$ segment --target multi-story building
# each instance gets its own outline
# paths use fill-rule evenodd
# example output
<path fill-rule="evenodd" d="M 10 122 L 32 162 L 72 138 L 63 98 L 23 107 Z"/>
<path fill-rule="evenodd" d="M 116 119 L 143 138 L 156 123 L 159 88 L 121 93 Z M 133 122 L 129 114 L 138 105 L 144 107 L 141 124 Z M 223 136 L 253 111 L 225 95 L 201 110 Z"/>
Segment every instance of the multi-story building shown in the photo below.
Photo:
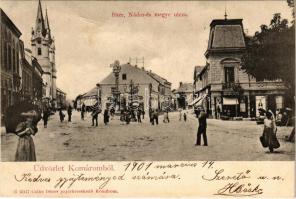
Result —
<path fill-rule="evenodd" d="M 32 54 L 30 50 L 29 49 L 25 49 L 23 43 L 20 39 L 20 67 L 22 72 L 21 73 L 21 88 L 20 92 L 21 100 L 28 100 L 33 101 L 40 100 L 42 99 L 43 83 L 42 77 L 43 71 L 36 58 L 32 56 Z"/>
<path fill-rule="evenodd" d="M 121 69 L 119 75 L 118 82 L 119 98 L 116 107 L 122 109 L 130 105 L 131 102 L 143 107 L 147 112 L 151 108 L 162 110 L 165 107 L 167 102 L 171 100 L 171 83 L 165 79 L 156 74 L 151 71 L 147 71 L 143 68 L 145 67 L 139 68 L 128 63 L 120 65 Z M 107 106 L 114 105 L 115 99 L 114 91 L 116 90 L 115 77 L 112 71 L 107 77 L 97 84 L 97 86 L 79 98 L 79 107 L 83 102 L 86 106 L 90 106 L 95 103 L 98 96 L 101 100 L 102 107 L 104 110 Z"/>
<path fill-rule="evenodd" d="M 40 0 L 39 0 L 36 20 L 35 27 L 32 31 L 31 45 L 32 47 L 32 56 L 36 58 L 38 63 L 41 65 L 43 72 L 42 78 L 45 85 L 45 95 L 44 97 L 52 101 L 56 104 L 56 81 L 57 75 L 56 77 L 55 54 L 55 43 L 53 38 L 51 34 L 51 30 L 49 24 L 47 9 L 45 15 L 44 19 L 43 14 Z"/>
<path fill-rule="evenodd" d="M 67 102 L 66 99 L 66 93 L 60 89 L 58 87 L 57 89 L 57 99 L 56 97 L 57 101 L 57 106 L 58 110 L 60 108 L 65 109 L 66 107 Z"/>
<path fill-rule="evenodd" d="M 275 110 L 278 109 L 283 108 L 284 102 L 285 87 L 282 81 L 258 81 L 243 70 L 241 66 L 241 59 L 246 47 L 244 30 L 243 28 L 242 19 L 221 19 L 217 20 L 213 20 L 210 25 L 210 32 L 208 44 L 208 47 L 205 53 L 205 56 L 207 60 L 206 65 L 200 70 L 195 71 L 194 82 L 197 87 L 201 87 L 200 89 L 195 91 L 196 98 L 194 102 L 203 105 L 210 115 L 215 117 L 219 106 L 222 115 L 226 115 L 230 117 L 242 116 L 243 117 L 255 117 L 259 114 L 258 110 L 259 108 Z"/>
<path fill-rule="evenodd" d="M 19 100 L 19 94 L 21 83 L 21 77 L 20 73 L 21 73 L 19 65 L 19 39 L 22 33 L 0 7 L 0 12 L 1 18 L 0 16 L 1 40 L 0 56 L 1 66 L 1 113 L 4 114 L 7 108 L 15 103 Z"/>
<path fill-rule="evenodd" d="M 193 100 L 193 84 L 191 83 L 186 83 L 180 82 L 179 84 L 179 88 L 174 91 L 174 93 L 176 97 L 176 108 L 180 108 L 185 109 L 192 105 L 191 103 Z"/>

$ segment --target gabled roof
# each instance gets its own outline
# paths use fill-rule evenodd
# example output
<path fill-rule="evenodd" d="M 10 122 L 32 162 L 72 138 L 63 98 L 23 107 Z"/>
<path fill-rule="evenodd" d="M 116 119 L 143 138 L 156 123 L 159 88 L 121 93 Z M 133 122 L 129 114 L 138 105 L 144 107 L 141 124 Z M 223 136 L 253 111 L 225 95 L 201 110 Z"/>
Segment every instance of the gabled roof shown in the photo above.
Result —
<path fill-rule="evenodd" d="M 97 87 L 95 87 L 93 88 L 86 93 L 85 94 L 84 93 L 82 97 L 88 97 L 97 96 L 98 92 L 98 91 Z"/>
<path fill-rule="evenodd" d="M 154 73 L 150 71 L 146 71 L 144 68 L 140 68 L 132 65 L 128 63 L 129 64 L 122 64 L 121 67 L 120 75 L 125 73 L 126 74 L 134 75 L 133 81 L 139 83 L 149 83 L 153 81 L 155 81 L 159 83 L 164 85 L 166 83 L 171 84 L 167 80 Z M 99 84 L 115 84 L 115 78 L 113 73 L 111 72 L 107 77 L 102 80 Z M 122 83 L 122 79 L 120 77 L 119 79 L 119 83 Z"/>
<path fill-rule="evenodd" d="M 14 33 L 17 37 L 19 37 L 23 34 L 21 32 L 11 20 L 1 8 L 0 9 L 1 15 L 0 20 L 1 18 L 1 23 L 5 23 Z"/>
<path fill-rule="evenodd" d="M 205 66 L 195 66 L 194 69 L 194 75 L 193 79 L 195 80 L 195 79 L 200 72 L 201 72 L 204 67 Z"/>
<path fill-rule="evenodd" d="M 66 95 L 66 93 L 60 89 L 58 88 L 56 88 L 57 91 Z"/>
<path fill-rule="evenodd" d="M 172 84 L 169 82 L 165 79 L 154 73 L 150 71 L 147 73 L 149 75 L 161 84 L 163 85 L 166 84 Z"/>
<path fill-rule="evenodd" d="M 181 83 L 179 87 L 179 88 L 175 91 L 179 93 L 182 92 L 193 92 L 193 84 L 191 83 Z"/>

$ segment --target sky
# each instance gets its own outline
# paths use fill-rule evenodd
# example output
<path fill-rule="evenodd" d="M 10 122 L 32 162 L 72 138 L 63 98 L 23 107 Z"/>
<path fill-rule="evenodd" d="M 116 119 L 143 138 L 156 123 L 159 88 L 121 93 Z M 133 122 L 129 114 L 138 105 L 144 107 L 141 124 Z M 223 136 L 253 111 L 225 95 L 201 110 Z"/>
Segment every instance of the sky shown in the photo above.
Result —
<path fill-rule="evenodd" d="M 253 35 L 259 28 L 261 24 L 269 24 L 274 13 L 281 13 L 282 17 L 291 20 L 291 10 L 285 1 L 165 1 L 161 2 L 151 1 L 42 1 L 43 15 L 47 7 L 51 32 L 55 39 L 56 51 L 57 86 L 67 93 L 67 97 L 71 99 L 88 91 L 111 72 L 110 64 L 117 60 L 124 64 L 128 62 L 130 58 L 145 58 L 145 70 L 152 70 L 172 83 L 172 88 L 177 88 L 180 82 L 193 82 L 193 76 L 194 66 L 198 65 L 203 66 L 207 62 L 204 56 L 207 46 L 211 20 L 216 19 L 224 19 L 225 7 L 229 19 L 242 18 L 246 35 Z M 31 28 L 35 26 L 37 11 L 38 1 L 15 1 L 1 0 L 0 6 L 22 33 L 21 39 L 25 42 L 25 48 L 30 48 Z M 182 13 L 186 16 L 178 17 L 162 17 L 154 16 L 155 13 Z M 153 17 L 128 17 L 129 12 L 151 13 Z M 111 13 L 121 13 L 126 17 L 115 17 Z"/>

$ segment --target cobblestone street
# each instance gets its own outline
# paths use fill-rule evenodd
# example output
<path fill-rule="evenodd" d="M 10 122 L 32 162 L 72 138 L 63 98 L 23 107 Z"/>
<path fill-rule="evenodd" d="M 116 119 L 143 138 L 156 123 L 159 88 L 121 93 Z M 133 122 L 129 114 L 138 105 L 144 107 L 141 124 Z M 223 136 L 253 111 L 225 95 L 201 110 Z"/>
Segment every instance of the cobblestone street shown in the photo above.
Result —
<path fill-rule="evenodd" d="M 80 113 L 73 111 L 72 122 L 67 122 L 59 123 L 58 114 L 52 115 L 49 121 L 48 128 L 43 128 L 42 121 L 38 124 L 39 131 L 34 138 L 37 158 L 38 161 L 113 161 L 136 160 L 172 161 L 183 160 L 213 160 L 230 161 L 234 160 L 241 161 L 245 160 L 248 161 L 256 160 L 260 161 L 277 160 L 294 160 L 295 152 L 294 144 L 284 141 L 284 137 L 290 134 L 292 127 L 278 127 L 278 136 L 281 146 L 275 153 L 271 154 L 266 148 L 262 148 L 258 137 L 262 134 L 263 125 L 258 125 L 252 121 L 224 121 L 212 119 L 208 119 L 208 126 L 207 133 L 209 146 L 195 146 L 196 133 L 198 122 L 190 113 L 187 122 L 179 122 L 178 113 L 170 113 L 170 123 L 162 123 L 163 116 L 159 117 L 160 124 L 153 126 L 148 122 L 147 113 L 144 122 L 140 124 L 133 122 L 130 125 L 122 124 L 117 117 L 110 121 L 109 125 L 105 126 L 102 121 L 102 115 L 99 116 L 99 127 L 91 127 L 91 117 L 89 113 L 83 122 L 80 118 Z M 18 138 L 12 133 L 1 136 L 2 161 L 14 161 L 14 155 L 17 145 Z"/>

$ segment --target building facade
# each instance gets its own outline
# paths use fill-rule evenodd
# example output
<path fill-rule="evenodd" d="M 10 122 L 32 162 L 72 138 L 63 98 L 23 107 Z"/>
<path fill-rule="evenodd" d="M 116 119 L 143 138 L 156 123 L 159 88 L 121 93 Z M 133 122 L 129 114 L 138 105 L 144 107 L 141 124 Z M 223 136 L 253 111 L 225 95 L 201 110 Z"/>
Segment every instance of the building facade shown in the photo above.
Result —
<path fill-rule="evenodd" d="M 43 96 L 53 102 L 53 104 L 56 104 L 56 98 L 57 100 L 56 94 L 57 90 L 56 85 L 56 81 L 57 75 L 56 77 L 55 54 L 55 43 L 54 39 L 51 34 L 51 31 L 48 18 L 47 9 L 45 13 L 45 17 L 43 17 L 43 14 L 40 0 L 39 0 L 36 21 L 34 30 L 32 27 L 31 41 L 32 51 L 32 56 L 36 58 L 37 62 L 39 63 L 42 68 L 43 72 L 42 78 L 45 86 L 45 96 Z"/>
<path fill-rule="evenodd" d="M 58 88 L 56 89 L 56 93 L 57 99 L 56 97 L 57 105 L 58 110 L 59 108 L 66 109 L 67 102 L 66 99 L 66 93 L 60 89 Z"/>
<path fill-rule="evenodd" d="M 194 91 L 197 98 L 195 102 L 203 106 L 212 117 L 216 117 L 219 110 L 222 116 L 223 115 L 230 117 L 256 117 L 259 113 L 258 109 L 262 108 L 266 110 L 269 109 L 274 110 L 284 108 L 284 101 L 285 87 L 282 81 L 278 80 L 272 81 L 258 81 L 243 70 L 241 66 L 241 59 L 246 47 L 244 30 L 243 28 L 242 19 L 226 19 L 222 20 L 213 20 L 210 26 L 211 26 L 207 50 L 205 54 L 207 60 L 206 64 L 202 69 L 195 72 L 194 79 L 195 88 L 196 87 L 200 89 Z"/>
<path fill-rule="evenodd" d="M 131 106 L 138 106 L 142 107 L 146 112 L 151 108 L 160 110 L 166 107 L 168 102 L 171 100 L 171 83 L 165 79 L 156 74 L 151 71 L 146 71 L 143 67 L 141 68 L 132 65 L 128 63 L 120 65 L 120 69 L 118 81 L 119 99 L 116 105 L 115 100 L 115 92 L 116 88 L 115 79 L 114 73 L 111 72 L 107 77 L 97 84 L 97 86 L 85 94 L 80 96 L 78 105 L 79 107 L 83 103 L 87 106 L 91 106 L 95 103 L 97 98 L 101 99 L 102 110 L 110 106 L 116 106 L 117 110 L 121 109 L 121 110 Z"/>
<path fill-rule="evenodd" d="M 186 83 L 180 82 L 179 84 L 179 88 L 174 91 L 174 93 L 176 97 L 176 108 L 187 109 L 189 105 L 190 107 L 193 100 L 193 84 L 191 83 Z"/>
<path fill-rule="evenodd" d="M 3 114 L 8 107 L 16 103 L 19 99 L 19 92 L 21 88 L 21 73 L 19 63 L 19 44 L 21 33 L 19 29 L 16 26 L 5 13 L 0 7 L 1 17 L 0 16 L 1 40 L 0 56 L 1 64 L 1 113 Z"/>

